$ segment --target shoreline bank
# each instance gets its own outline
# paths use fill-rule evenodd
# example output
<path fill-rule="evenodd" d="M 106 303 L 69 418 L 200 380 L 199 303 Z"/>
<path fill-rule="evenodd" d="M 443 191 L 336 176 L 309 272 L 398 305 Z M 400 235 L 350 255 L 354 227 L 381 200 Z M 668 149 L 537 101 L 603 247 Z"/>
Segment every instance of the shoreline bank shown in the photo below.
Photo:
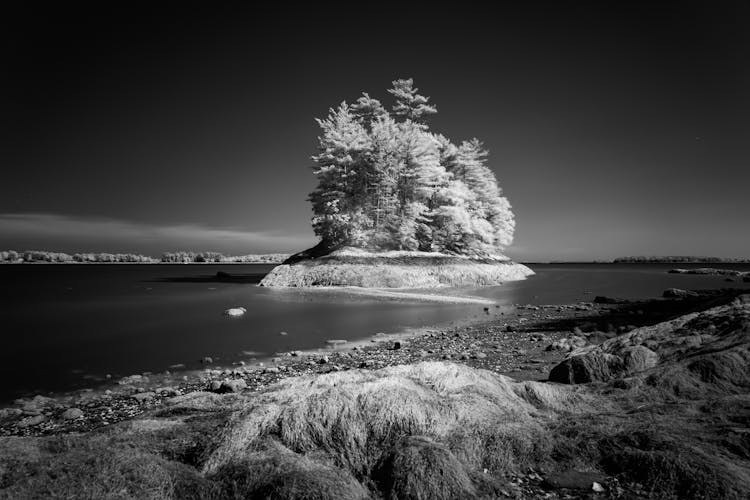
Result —
<path fill-rule="evenodd" d="M 482 316 L 469 316 L 450 325 L 430 325 L 387 333 L 381 332 L 354 340 L 330 339 L 326 345 L 315 348 L 277 353 L 270 356 L 255 357 L 228 366 L 207 357 L 204 369 L 174 372 L 133 374 L 95 388 L 54 395 L 40 395 L 18 399 L 11 405 L 0 409 L 0 436 L 47 435 L 74 431 L 82 432 L 130 419 L 154 409 L 171 398 L 205 390 L 220 392 L 262 391 L 280 380 L 295 376 L 321 374 L 360 368 L 369 369 L 434 360 L 463 363 L 475 368 L 481 368 L 522 380 L 544 380 L 551 369 L 573 348 L 600 342 L 638 326 L 661 321 L 677 314 L 695 310 L 701 304 L 715 301 L 717 296 L 729 297 L 728 293 L 712 291 L 706 295 L 678 300 L 646 299 L 639 301 L 585 302 L 557 305 L 484 306 Z M 362 293 L 373 293 L 370 288 Z"/>
<path fill-rule="evenodd" d="M 523 305 L 492 311 L 482 322 L 433 330 L 426 329 L 398 338 L 381 334 L 367 342 L 333 345 L 327 352 L 290 352 L 263 369 L 204 370 L 202 382 L 148 391 L 141 376 L 122 381 L 117 391 L 94 396 L 74 407 L 60 407 L 42 397 L 27 401 L 2 417 L 0 444 L 0 491 L 12 497 L 73 496 L 82 492 L 128 492 L 127 498 L 143 498 L 153 487 L 165 492 L 160 498 L 264 498 L 271 487 L 282 498 L 299 498 L 298 486 L 322 499 L 403 497 L 448 498 L 746 498 L 750 491 L 750 465 L 745 454 L 747 417 L 750 406 L 750 329 L 750 294 L 738 289 L 687 293 L 678 298 L 639 300 L 597 297 L 593 301 L 559 305 Z"/>

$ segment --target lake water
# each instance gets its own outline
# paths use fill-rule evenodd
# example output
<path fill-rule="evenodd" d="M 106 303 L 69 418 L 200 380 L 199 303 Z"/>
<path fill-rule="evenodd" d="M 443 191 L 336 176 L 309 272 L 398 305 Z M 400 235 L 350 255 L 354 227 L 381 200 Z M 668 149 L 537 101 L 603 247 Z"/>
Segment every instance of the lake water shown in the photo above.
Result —
<path fill-rule="evenodd" d="M 273 267 L 266 265 L 0 265 L 0 336 L 2 344 L 0 403 L 23 395 L 74 390 L 103 383 L 107 373 L 115 379 L 132 373 L 165 371 L 170 365 L 183 364 L 188 369 L 201 367 L 199 360 L 208 355 L 224 365 L 282 351 L 323 347 L 326 339 L 358 339 L 380 332 L 394 332 L 413 327 L 448 324 L 486 315 L 481 304 L 421 303 L 380 299 L 335 292 L 266 289 L 254 284 Z M 724 277 L 667 274 L 666 270 L 687 265 L 531 264 L 537 275 L 525 281 L 461 292 L 495 300 L 499 304 L 557 304 L 591 300 L 595 294 L 631 298 L 659 296 L 665 288 L 750 288 L 750 284 L 724 282 Z M 246 316 L 231 319 L 222 313 L 226 308 L 242 306 L 248 309 Z M 224 282 L 214 279 L 218 270 L 245 277 L 239 282 Z M 750 265 L 721 265 L 726 268 L 750 271 Z"/>

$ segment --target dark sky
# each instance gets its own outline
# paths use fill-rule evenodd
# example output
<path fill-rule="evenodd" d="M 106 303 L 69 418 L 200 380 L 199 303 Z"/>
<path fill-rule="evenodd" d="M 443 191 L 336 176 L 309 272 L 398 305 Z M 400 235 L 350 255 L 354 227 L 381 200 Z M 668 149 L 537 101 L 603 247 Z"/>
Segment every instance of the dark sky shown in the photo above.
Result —
<path fill-rule="evenodd" d="M 66 5 L 6 11 L 3 16 L 3 60 L 1 106 L 0 248 L 131 251 L 155 254 L 176 248 L 244 253 L 299 250 L 314 243 L 307 197 L 314 183 L 309 156 L 315 152 L 317 128 L 313 120 L 343 100 L 354 101 L 362 90 L 385 100 L 392 79 L 410 76 L 440 109 L 431 126 L 456 141 L 477 136 L 490 150 L 491 165 L 516 212 L 517 237 L 508 254 L 520 260 L 585 260 L 630 255 L 694 254 L 750 257 L 750 161 L 750 3 L 746 2 L 514 2 L 502 7 L 462 2 L 443 7 L 382 3 L 303 11 L 286 4 L 276 10 L 245 3 L 243 7 L 152 4 L 102 2 L 98 8 Z"/>

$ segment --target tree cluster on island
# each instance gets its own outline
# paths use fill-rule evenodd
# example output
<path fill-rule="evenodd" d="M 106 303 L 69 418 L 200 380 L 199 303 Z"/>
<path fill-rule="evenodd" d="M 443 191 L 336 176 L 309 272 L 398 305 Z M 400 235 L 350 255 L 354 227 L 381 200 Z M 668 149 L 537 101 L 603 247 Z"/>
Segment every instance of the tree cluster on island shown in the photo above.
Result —
<path fill-rule="evenodd" d="M 58 252 L 34 250 L 22 251 L 6 250 L 8 251 L 0 251 L 0 263 L 129 263 L 146 264 L 171 263 L 279 263 L 288 257 L 288 254 L 252 254 L 237 256 L 226 256 L 217 252 L 196 252 L 188 251 L 166 252 L 160 258 L 156 258 L 139 254 L 127 253 L 80 253 L 70 254 Z"/>
<path fill-rule="evenodd" d="M 322 132 L 319 138 L 319 151 L 312 158 L 318 183 L 310 198 L 314 214 L 312 220 L 314 231 L 321 239 L 320 246 L 330 251 L 343 247 L 353 247 L 377 251 L 395 250 L 433 252 L 475 256 L 497 255 L 512 242 L 515 224 L 509 201 L 503 196 L 493 171 L 487 165 L 488 153 L 478 139 L 471 139 L 455 144 L 444 135 L 430 131 L 426 119 L 438 111 L 428 98 L 419 94 L 411 79 L 398 79 L 388 91 L 395 100 L 390 112 L 377 100 L 365 93 L 352 104 L 343 102 L 324 119 L 317 120 Z"/>

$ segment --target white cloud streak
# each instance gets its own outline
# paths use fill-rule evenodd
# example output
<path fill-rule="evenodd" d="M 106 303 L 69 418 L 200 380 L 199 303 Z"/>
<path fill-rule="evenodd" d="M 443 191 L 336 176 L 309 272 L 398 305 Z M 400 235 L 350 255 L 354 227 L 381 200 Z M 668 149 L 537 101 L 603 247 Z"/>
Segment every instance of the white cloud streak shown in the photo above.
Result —
<path fill-rule="evenodd" d="M 32 244 L 39 249 L 65 251 L 87 251 L 102 250 L 153 253 L 174 250 L 210 250 L 232 253 L 295 252 L 308 247 L 315 243 L 311 235 L 284 233 L 280 231 L 248 231 L 235 228 L 219 228 L 196 224 L 150 224 L 117 219 L 42 213 L 0 213 L 0 245 L 3 249 L 10 248 L 20 250 L 29 249 Z"/>

